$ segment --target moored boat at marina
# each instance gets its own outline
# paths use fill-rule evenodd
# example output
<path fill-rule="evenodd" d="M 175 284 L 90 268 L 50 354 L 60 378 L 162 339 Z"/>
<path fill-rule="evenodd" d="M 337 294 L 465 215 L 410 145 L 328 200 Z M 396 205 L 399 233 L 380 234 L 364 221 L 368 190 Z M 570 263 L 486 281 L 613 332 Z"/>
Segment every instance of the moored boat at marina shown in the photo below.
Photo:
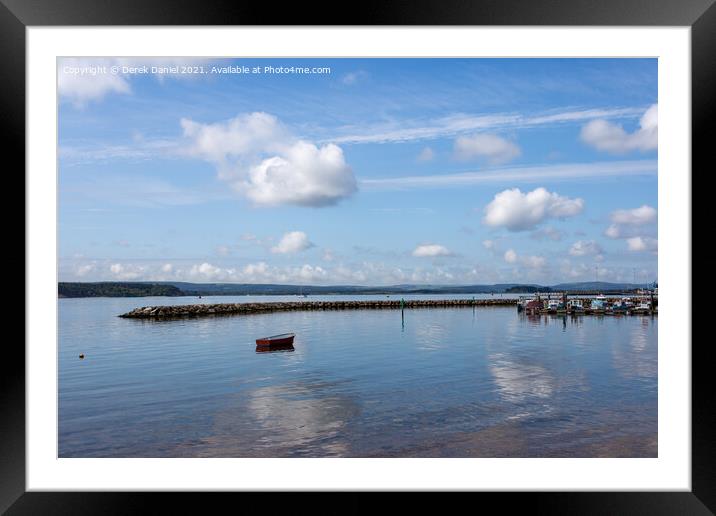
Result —
<path fill-rule="evenodd" d="M 540 298 L 538 296 L 537 298 L 533 298 L 526 301 L 524 305 L 524 311 L 529 314 L 533 314 L 538 313 L 543 308 L 543 304 Z"/>
<path fill-rule="evenodd" d="M 573 299 L 568 301 L 568 311 L 573 314 L 580 314 L 585 312 L 584 304 L 581 299 Z"/>
<path fill-rule="evenodd" d="M 604 314 L 606 310 L 607 306 L 606 301 L 606 297 L 601 294 L 592 299 L 590 305 L 590 309 L 591 313 L 596 314 Z"/>
<path fill-rule="evenodd" d="M 547 305 L 547 312 L 550 313 L 557 313 L 561 304 L 559 300 L 555 299 L 549 299 Z"/>
<path fill-rule="evenodd" d="M 631 309 L 631 313 L 638 314 L 652 314 L 652 306 L 650 302 L 645 300 L 643 300 Z"/>

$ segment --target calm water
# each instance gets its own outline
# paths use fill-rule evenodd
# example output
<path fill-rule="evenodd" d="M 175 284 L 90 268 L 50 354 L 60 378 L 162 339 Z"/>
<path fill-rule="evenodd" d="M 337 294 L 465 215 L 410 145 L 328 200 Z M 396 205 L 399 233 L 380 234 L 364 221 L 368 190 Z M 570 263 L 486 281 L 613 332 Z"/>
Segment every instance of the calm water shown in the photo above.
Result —
<path fill-rule="evenodd" d="M 141 305 L 197 303 L 197 298 L 59 299 L 59 456 L 64 457 L 537 457 L 657 456 L 657 318 L 648 316 L 616 317 L 530 317 L 519 315 L 514 307 L 406 310 L 403 321 L 399 310 L 295 312 L 157 322 L 121 319 L 115 316 Z M 257 337 L 295 331 L 295 352 L 256 353 L 254 341 Z M 246 297 L 203 298 L 200 302 L 229 302 L 298 299 L 294 297 Z M 312 297 L 308 299 L 355 299 L 349 296 Z M 413 296 L 417 298 L 458 298 L 451 296 Z"/>

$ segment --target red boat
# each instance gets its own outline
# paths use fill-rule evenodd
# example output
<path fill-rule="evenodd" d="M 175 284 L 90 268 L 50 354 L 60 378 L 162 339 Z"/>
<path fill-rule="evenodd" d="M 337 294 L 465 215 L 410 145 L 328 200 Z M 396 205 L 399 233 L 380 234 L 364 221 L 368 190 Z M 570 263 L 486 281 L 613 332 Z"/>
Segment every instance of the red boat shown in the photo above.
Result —
<path fill-rule="evenodd" d="M 276 335 L 273 336 L 256 339 L 256 343 L 257 347 L 262 347 L 287 346 L 291 346 L 293 343 L 295 335 L 294 333 L 288 333 L 284 334 Z"/>

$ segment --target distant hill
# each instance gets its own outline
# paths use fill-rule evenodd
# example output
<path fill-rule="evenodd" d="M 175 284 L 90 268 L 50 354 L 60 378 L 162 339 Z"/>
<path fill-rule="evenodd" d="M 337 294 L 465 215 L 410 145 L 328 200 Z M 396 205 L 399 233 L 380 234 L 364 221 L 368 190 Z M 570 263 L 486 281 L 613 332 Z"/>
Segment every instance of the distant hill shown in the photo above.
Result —
<path fill-rule="evenodd" d="M 58 284 L 58 296 L 62 298 L 95 297 L 134 297 L 157 296 L 180 296 L 185 295 L 180 289 L 173 285 L 169 284 L 147 283 L 139 282 L 135 283 L 115 282 L 85 283 L 61 283 Z"/>
<path fill-rule="evenodd" d="M 255 295 L 331 295 L 339 294 L 354 295 L 446 294 L 483 294 L 551 292 L 569 291 L 612 292 L 633 290 L 644 286 L 635 284 L 596 282 L 566 283 L 550 286 L 514 283 L 487 285 L 421 285 L 361 286 L 348 285 L 326 286 L 262 284 L 202 283 L 176 282 L 120 282 L 72 283 L 60 282 L 58 286 L 59 297 L 131 297 L 154 296 L 224 296 Z"/>
<path fill-rule="evenodd" d="M 505 288 L 504 293 L 525 293 L 548 292 L 552 292 L 552 287 L 547 287 L 535 285 L 518 285 Z"/>
<path fill-rule="evenodd" d="M 645 284 L 619 283 L 599 282 L 580 282 L 576 283 L 563 283 L 552 286 L 551 288 L 556 291 L 608 291 L 629 290 L 633 290 L 645 287 Z"/>

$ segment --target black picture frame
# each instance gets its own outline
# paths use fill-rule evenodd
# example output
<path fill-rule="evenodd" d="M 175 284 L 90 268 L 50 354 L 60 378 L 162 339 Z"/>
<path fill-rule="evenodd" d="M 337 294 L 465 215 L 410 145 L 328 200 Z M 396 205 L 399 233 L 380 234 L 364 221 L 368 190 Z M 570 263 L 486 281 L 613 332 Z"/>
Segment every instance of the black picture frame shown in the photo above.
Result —
<path fill-rule="evenodd" d="M 716 101 L 716 11 L 713 0 L 613 0 L 597 2 L 586 0 L 511 0 L 375 1 L 362 0 L 352 10 L 331 5 L 283 4 L 280 8 L 268 3 L 225 1 L 154 0 L 113 2 L 109 0 L 0 0 L 0 61 L 3 71 L 0 92 L 0 119 L 6 156 L 13 155 L 18 168 L 25 165 L 25 31 L 28 26 L 141 25 L 410 25 L 690 26 L 692 42 L 692 170 L 705 169 L 714 139 L 714 108 Z M 692 345 L 692 488 L 691 492 L 511 493 L 486 493 L 478 495 L 500 503 L 500 512 L 527 504 L 531 511 L 570 514 L 713 514 L 716 510 L 716 475 L 714 471 L 716 420 L 714 377 L 708 357 L 709 338 Z M 190 499 L 183 493 L 51 493 L 25 492 L 25 351 L 10 338 L 5 343 L 0 383 L 0 510 L 9 514 L 125 514 L 145 511 L 150 503 L 174 503 L 183 512 L 206 511 L 207 493 Z M 340 512 L 360 512 L 372 504 L 371 498 L 351 495 L 348 504 L 343 500 Z M 254 495 L 243 494 L 241 511 L 266 510 L 265 502 Z M 693 202 L 692 217 L 694 221 L 707 216 L 705 204 Z M 314 508 L 322 512 L 329 504 L 327 498 Z M 422 495 L 413 495 L 412 500 L 422 505 Z M 33 271 L 25 269 L 25 280 Z M 689 341 L 672 344 L 690 346 Z"/>

